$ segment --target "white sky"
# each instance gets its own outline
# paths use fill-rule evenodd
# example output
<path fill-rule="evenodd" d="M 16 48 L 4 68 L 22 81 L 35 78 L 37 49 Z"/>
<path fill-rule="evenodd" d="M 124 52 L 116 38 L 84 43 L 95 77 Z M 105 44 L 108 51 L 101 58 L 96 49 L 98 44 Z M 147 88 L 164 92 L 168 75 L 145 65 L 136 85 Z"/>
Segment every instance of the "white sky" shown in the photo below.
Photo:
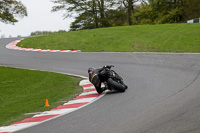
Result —
<path fill-rule="evenodd" d="M 15 37 L 19 35 L 24 36 L 29 36 L 31 32 L 38 31 L 53 31 L 64 30 L 68 31 L 70 27 L 71 22 L 75 21 L 74 20 L 73 18 L 62 19 L 64 18 L 62 16 L 64 12 L 56 12 L 52 13 L 51 10 L 54 5 L 55 7 L 55 4 L 50 1 L 52 0 L 21 0 L 21 1 L 27 8 L 28 16 L 21 19 L 19 17 L 19 23 L 18 21 L 15 25 L 9 24 L 5 24 L 1 22 L 0 23 L 0 38 L 1 36 L 1 35 L 5 35 L 5 37 L 9 37 L 10 35 L 13 37 Z"/>

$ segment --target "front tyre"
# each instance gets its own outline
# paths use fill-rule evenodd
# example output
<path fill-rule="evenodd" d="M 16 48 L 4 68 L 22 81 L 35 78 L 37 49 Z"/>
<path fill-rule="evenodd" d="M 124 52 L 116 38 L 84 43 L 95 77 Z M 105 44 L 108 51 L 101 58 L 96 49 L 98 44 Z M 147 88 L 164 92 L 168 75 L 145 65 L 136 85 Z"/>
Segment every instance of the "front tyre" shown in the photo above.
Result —
<path fill-rule="evenodd" d="M 111 86 L 116 90 L 120 92 L 125 92 L 126 88 L 126 86 L 122 85 L 124 84 L 119 83 L 111 78 L 108 78 L 107 83 Z"/>

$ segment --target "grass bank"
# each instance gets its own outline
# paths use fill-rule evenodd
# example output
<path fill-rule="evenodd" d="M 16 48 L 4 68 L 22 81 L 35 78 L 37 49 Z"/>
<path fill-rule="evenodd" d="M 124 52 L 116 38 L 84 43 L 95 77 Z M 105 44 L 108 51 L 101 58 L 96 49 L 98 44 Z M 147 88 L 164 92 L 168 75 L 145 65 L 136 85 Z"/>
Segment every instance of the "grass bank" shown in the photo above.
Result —
<path fill-rule="evenodd" d="M 23 43 L 23 47 L 28 47 L 46 49 L 59 49 L 64 50 L 69 49 L 74 50 L 80 50 L 84 52 L 114 52 L 112 51 L 119 52 L 200 52 L 200 24 L 187 24 L 173 24 L 151 25 L 146 25 L 126 26 L 118 27 L 104 28 L 89 30 L 73 31 L 65 33 L 60 33 L 30 38 L 28 38 L 19 43 L 18 45 L 19 47 Z"/>
<path fill-rule="evenodd" d="M 37 71 L 21 69 L 17 69 L 8 67 L 0 67 L 0 73 L 1 71 L 0 80 L 0 126 L 8 125 L 14 122 L 20 121 L 27 117 L 31 117 L 31 115 L 23 115 L 26 113 L 35 112 L 39 112 L 47 110 L 54 108 L 64 103 L 57 101 L 64 101 L 69 100 L 81 93 L 82 89 L 78 85 L 80 79 L 71 77 L 61 74 L 50 72 Z M 48 107 L 44 107 L 46 98 L 48 99 L 50 106 Z"/>

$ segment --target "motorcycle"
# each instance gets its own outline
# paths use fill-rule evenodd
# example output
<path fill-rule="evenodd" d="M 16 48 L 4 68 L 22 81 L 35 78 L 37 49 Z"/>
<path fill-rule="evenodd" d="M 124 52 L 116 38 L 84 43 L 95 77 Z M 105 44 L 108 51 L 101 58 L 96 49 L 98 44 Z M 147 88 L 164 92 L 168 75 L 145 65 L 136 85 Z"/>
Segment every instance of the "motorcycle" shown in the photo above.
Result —
<path fill-rule="evenodd" d="M 110 69 L 115 66 L 112 65 L 109 65 L 104 67 L 105 68 L 102 72 L 105 77 L 106 80 L 103 82 L 105 86 L 106 89 L 111 90 L 116 90 L 120 92 L 125 92 L 128 87 L 128 86 L 124 84 L 123 79 L 122 77 L 113 70 Z"/>

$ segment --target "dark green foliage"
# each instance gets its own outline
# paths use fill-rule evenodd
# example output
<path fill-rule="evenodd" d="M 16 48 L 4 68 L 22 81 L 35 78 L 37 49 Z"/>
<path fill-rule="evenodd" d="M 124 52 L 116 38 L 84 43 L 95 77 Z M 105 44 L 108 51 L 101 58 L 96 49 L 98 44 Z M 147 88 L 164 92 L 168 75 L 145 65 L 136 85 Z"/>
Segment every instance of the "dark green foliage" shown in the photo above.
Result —
<path fill-rule="evenodd" d="M 76 20 L 73 22 L 72 23 L 70 27 L 71 29 L 71 31 L 85 29 L 90 29 L 97 28 L 97 26 L 96 26 L 94 21 L 93 20 L 92 14 L 91 13 L 87 13 L 85 12 L 81 14 L 77 17 L 76 16 Z"/>
<path fill-rule="evenodd" d="M 27 12 L 26 8 L 21 2 L 20 0 L 19 2 L 15 0 L 1 0 L 0 3 L 0 21 L 4 23 L 9 23 L 13 24 L 19 21 L 15 18 L 19 17 L 22 17 L 27 16 Z"/>
<path fill-rule="evenodd" d="M 71 25 L 71 30 L 91 29 L 95 28 L 104 27 L 140 24 L 155 24 L 172 23 L 176 23 L 183 22 L 190 19 L 199 18 L 200 16 L 200 4 L 199 0 L 54 0 L 54 4 L 55 3 L 60 5 L 53 7 L 53 11 L 66 10 L 67 12 L 64 16 L 71 16 L 71 14 L 75 12 L 79 14 L 75 19 L 75 20 Z M 136 5 L 137 2 L 140 2 L 140 4 Z"/>
<path fill-rule="evenodd" d="M 199 18 L 200 16 L 200 1 L 198 0 L 184 0 L 184 2 L 182 8 L 184 14 L 183 16 L 183 20 L 188 20 L 196 18 Z"/>
<path fill-rule="evenodd" d="M 200 5 L 199 0 L 148 0 L 148 2 L 147 3 L 143 3 L 136 9 L 137 11 L 133 13 L 134 23 L 135 24 L 155 24 L 172 23 L 185 22 L 183 21 L 195 18 L 200 17 L 200 9 L 199 11 Z"/>
<path fill-rule="evenodd" d="M 107 13 L 107 18 L 111 26 L 123 26 L 128 25 L 128 24 L 127 20 L 128 16 L 125 12 L 118 10 L 109 10 Z"/>
<path fill-rule="evenodd" d="M 143 3 L 138 7 L 136 12 L 133 15 L 136 22 L 134 23 L 139 24 L 155 24 L 170 23 L 181 22 L 183 18 L 182 15 L 183 15 L 182 6 L 182 1 L 180 0 L 149 0 L 149 3 Z"/>

